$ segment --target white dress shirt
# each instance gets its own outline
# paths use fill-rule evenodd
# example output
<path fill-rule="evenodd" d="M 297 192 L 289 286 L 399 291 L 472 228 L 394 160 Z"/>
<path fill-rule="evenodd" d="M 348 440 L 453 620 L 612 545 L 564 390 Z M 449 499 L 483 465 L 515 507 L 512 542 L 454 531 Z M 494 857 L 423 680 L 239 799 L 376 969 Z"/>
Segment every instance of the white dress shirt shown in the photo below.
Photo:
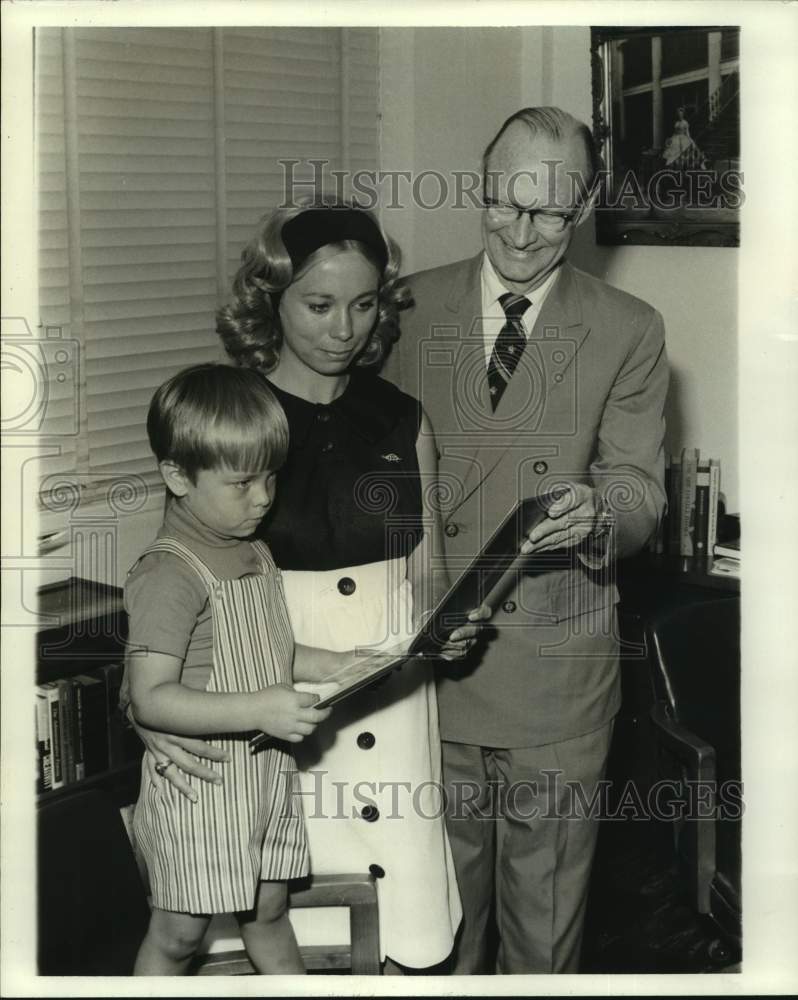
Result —
<path fill-rule="evenodd" d="M 481 279 L 482 322 L 486 367 L 489 365 L 494 346 L 500 332 L 506 321 L 506 316 L 499 299 L 510 291 L 502 283 L 487 254 L 483 253 Z M 534 326 L 546 297 L 551 289 L 559 274 L 559 267 L 549 275 L 541 286 L 525 294 L 531 303 L 521 318 L 521 327 L 527 340 Z"/>

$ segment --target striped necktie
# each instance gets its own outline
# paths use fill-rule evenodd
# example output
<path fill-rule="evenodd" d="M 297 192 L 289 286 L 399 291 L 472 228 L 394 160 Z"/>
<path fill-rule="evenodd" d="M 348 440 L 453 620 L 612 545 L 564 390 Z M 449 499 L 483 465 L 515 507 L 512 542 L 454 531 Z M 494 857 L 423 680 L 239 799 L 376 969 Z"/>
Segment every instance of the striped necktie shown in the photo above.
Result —
<path fill-rule="evenodd" d="M 521 318 L 531 304 L 526 297 L 507 292 L 498 299 L 505 313 L 506 320 L 495 343 L 488 367 L 487 375 L 492 407 L 495 412 L 501 398 L 526 346 L 526 338 L 523 332 Z"/>

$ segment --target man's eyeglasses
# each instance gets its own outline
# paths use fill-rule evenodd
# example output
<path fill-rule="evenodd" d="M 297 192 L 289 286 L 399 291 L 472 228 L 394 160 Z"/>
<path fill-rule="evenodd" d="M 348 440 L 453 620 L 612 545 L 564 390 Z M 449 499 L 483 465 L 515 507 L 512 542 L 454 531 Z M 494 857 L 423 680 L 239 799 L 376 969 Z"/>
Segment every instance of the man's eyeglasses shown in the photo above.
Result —
<path fill-rule="evenodd" d="M 514 205 L 489 198 L 483 198 L 483 204 L 491 220 L 503 224 L 512 224 L 524 214 L 528 215 L 534 227 L 543 235 L 558 235 L 564 232 L 566 228 L 580 214 L 580 209 L 567 213 L 552 212 L 542 209 L 524 209 Z"/>

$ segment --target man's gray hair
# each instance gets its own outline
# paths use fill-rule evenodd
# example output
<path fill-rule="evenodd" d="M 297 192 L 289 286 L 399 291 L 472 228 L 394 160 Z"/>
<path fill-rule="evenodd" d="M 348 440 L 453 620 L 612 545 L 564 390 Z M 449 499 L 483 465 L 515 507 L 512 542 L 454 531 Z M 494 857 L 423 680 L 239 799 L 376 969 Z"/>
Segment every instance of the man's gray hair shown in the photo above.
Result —
<path fill-rule="evenodd" d="M 524 122 L 534 134 L 540 133 L 556 140 L 566 139 L 575 135 L 583 140 L 591 172 L 590 177 L 585 179 L 586 187 L 591 187 L 596 175 L 604 166 L 590 130 L 587 125 L 559 107 L 544 106 L 524 108 L 516 112 L 505 121 L 483 154 L 483 182 L 487 166 L 487 162 L 494 148 L 508 127 L 517 121 Z"/>

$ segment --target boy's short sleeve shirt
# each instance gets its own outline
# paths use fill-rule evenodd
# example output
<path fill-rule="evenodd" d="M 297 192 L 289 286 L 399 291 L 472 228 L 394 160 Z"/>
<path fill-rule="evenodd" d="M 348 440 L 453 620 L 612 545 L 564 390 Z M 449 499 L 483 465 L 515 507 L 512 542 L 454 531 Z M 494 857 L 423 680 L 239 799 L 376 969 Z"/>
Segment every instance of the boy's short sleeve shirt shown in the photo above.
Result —
<path fill-rule="evenodd" d="M 131 656 L 137 648 L 174 656 L 184 661 L 181 681 L 192 688 L 205 689 L 212 667 L 212 623 L 205 585 L 194 571 L 181 559 L 169 553 L 156 553 L 147 554 L 130 575 L 125 586 L 125 604 L 129 619 L 128 651 Z"/>
<path fill-rule="evenodd" d="M 125 585 L 125 604 L 129 619 L 128 656 L 136 649 L 147 649 L 184 659 L 181 682 L 195 689 L 204 690 L 210 678 L 213 661 L 213 624 L 206 586 L 196 572 L 180 557 L 168 552 L 151 552 L 144 555 L 131 571 Z M 219 579 L 232 579 L 261 570 L 259 558 L 248 541 L 216 537 L 176 500 L 169 504 L 158 537 L 172 537 L 186 544 L 208 567 Z M 127 686 L 125 682 L 121 703 L 126 706 Z"/>

